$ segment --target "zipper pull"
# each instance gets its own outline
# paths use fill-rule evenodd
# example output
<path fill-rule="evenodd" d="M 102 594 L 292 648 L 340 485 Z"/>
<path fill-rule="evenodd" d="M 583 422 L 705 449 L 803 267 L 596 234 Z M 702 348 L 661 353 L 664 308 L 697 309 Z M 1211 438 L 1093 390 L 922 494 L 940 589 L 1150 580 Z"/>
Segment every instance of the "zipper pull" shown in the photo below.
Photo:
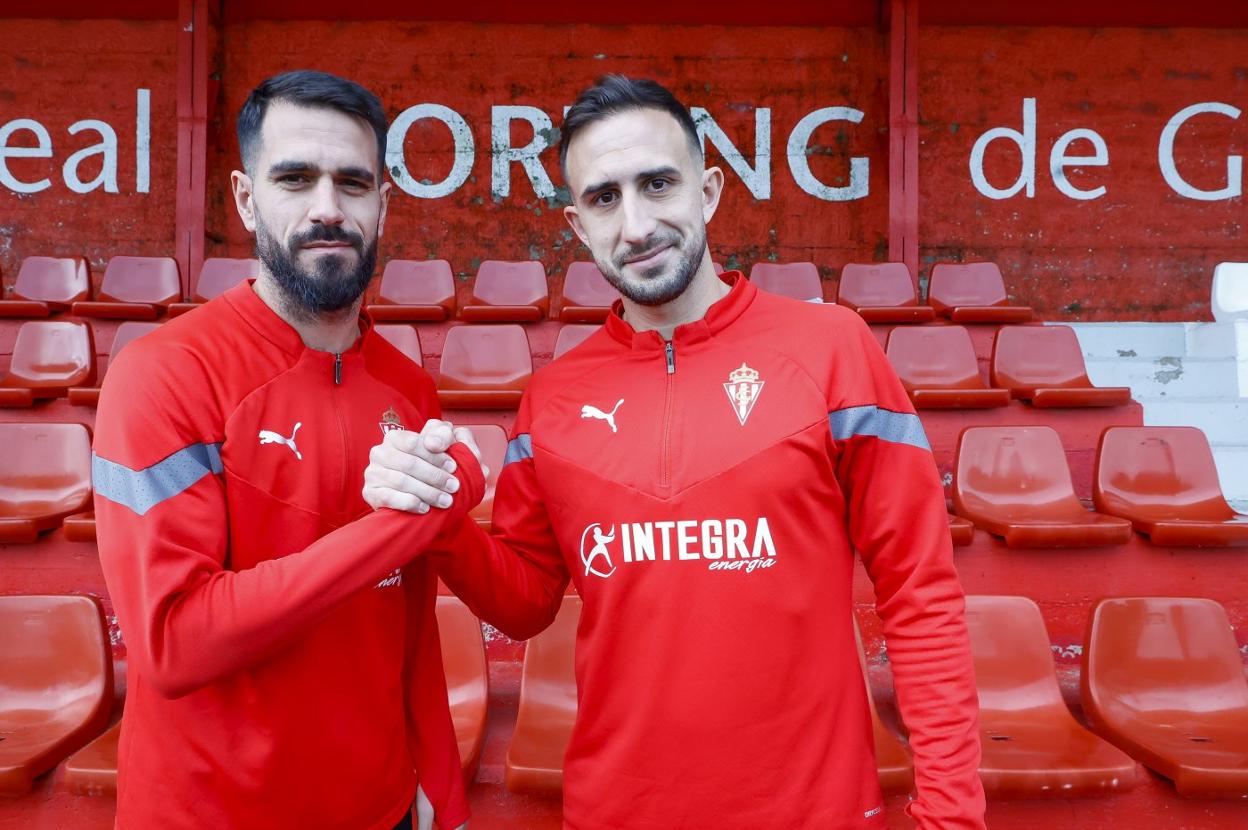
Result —
<path fill-rule="evenodd" d="M 674 343 L 671 341 L 667 341 L 665 346 L 667 369 L 667 373 L 670 375 L 675 373 L 675 358 Z"/>
<path fill-rule="evenodd" d="M 334 381 L 335 385 L 340 385 L 342 376 L 342 360 L 340 352 L 335 354 L 334 371 Z"/>

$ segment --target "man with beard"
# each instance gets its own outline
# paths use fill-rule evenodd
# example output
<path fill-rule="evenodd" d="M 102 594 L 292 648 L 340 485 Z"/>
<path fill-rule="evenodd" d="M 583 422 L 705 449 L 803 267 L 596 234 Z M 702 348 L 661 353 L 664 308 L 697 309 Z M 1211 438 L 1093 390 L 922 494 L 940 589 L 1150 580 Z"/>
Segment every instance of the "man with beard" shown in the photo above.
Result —
<path fill-rule="evenodd" d="M 874 762 L 872 729 L 853 627 L 852 581 L 856 551 L 874 582 L 901 714 L 909 730 L 918 796 L 906 808 L 922 830 L 983 830 L 984 802 L 978 767 L 977 703 L 961 590 L 953 564 L 942 489 L 921 422 L 872 335 L 856 313 L 761 293 L 738 273 L 714 274 L 705 231 L 719 201 L 724 176 L 704 163 L 698 134 L 686 108 L 657 83 L 610 76 L 580 95 L 561 127 L 561 163 L 573 200 L 564 214 L 621 296 L 601 331 L 535 375 L 522 400 L 494 499 L 491 536 L 465 521 L 438 561 L 442 578 L 480 616 L 514 638 L 530 638 L 552 622 L 570 577 L 583 601 L 575 648 L 579 711 L 564 763 L 564 827 L 582 830 L 813 828 L 884 828 L 886 819 Z M 392 435 L 374 449 L 364 495 L 373 506 L 421 510 L 446 475 L 436 467 L 455 432 L 447 425 L 420 435 Z M 609 424 L 598 418 L 616 403 Z"/>
<path fill-rule="evenodd" d="M 433 614 L 437 580 L 421 553 L 440 532 L 458 522 L 484 490 L 482 474 L 468 446 L 451 447 L 443 462 L 463 466 L 459 504 L 423 515 L 369 510 L 357 487 L 370 448 L 386 431 L 420 428 L 440 411 L 429 376 L 376 334 L 359 308 L 372 274 L 390 186 L 382 175 L 387 120 L 376 96 L 355 83 L 320 72 L 297 71 L 267 79 L 249 95 L 237 122 L 244 171 L 232 172 L 234 200 L 261 262 L 258 276 L 132 344 L 109 369 L 97 416 L 93 468 L 101 563 L 129 655 L 128 690 L 120 744 L 117 825 L 126 828 L 329 828 L 377 830 L 411 826 L 411 805 L 419 799 L 421 826 L 457 827 L 468 815 Z"/>

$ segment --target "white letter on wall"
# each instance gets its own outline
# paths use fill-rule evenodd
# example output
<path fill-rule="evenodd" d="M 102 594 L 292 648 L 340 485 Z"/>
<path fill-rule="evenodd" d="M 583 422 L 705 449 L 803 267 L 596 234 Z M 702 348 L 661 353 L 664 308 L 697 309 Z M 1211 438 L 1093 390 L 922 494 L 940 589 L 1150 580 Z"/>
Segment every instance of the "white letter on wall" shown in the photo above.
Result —
<path fill-rule="evenodd" d="M 983 195 L 995 200 L 1002 200 L 1012 197 L 1025 188 L 1028 199 L 1034 197 L 1035 189 L 1036 117 L 1036 98 L 1025 98 L 1023 105 L 1023 132 L 1004 127 L 993 128 L 979 137 L 973 146 L 970 161 L 970 172 L 974 186 Z M 993 140 L 1006 139 L 1018 145 L 1022 161 L 1020 175 L 1014 184 L 1006 189 L 998 189 L 991 185 L 984 175 L 983 164 L 986 148 Z"/>
<path fill-rule="evenodd" d="M 1180 176 L 1174 162 L 1174 143 L 1179 130 L 1187 120 L 1196 115 L 1206 113 L 1217 113 L 1237 120 L 1242 112 L 1238 108 L 1219 102 L 1205 102 L 1186 107 L 1171 118 L 1162 131 L 1158 154 L 1159 165 L 1166 182 L 1176 193 L 1190 199 L 1202 201 L 1216 201 L 1239 197 L 1242 192 L 1242 156 L 1232 155 L 1227 157 L 1227 186 L 1218 190 L 1208 191 L 1193 187 Z"/>
<path fill-rule="evenodd" d="M 828 107 L 813 111 L 798 122 L 788 140 L 787 153 L 790 169 L 797 184 L 808 194 L 827 201 L 848 201 L 866 197 L 869 192 L 869 159 L 862 157 L 851 157 L 849 185 L 842 187 L 834 187 L 826 185 L 816 179 L 810 169 L 806 154 L 814 130 L 824 123 L 841 120 L 860 123 L 863 117 L 863 111 L 848 107 Z"/>
<path fill-rule="evenodd" d="M 771 109 L 758 107 L 755 112 L 755 158 L 753 166 L 749 164 L 741 151 L 736 148 L 728 137 L 705 109 L 693 106 L 690 111 L 703 146 L 708 139 L 732 170 L 739 176 L 756 200 L 768 200 L 771 196 Z"/>
<path fill-rule="evenodd" d="M 150 90 L 141 88 L 137 90 L 136 107 L 136 193 L 148 193 L 150 189 Z"/>
<path fill-rule="evenodd" d="M 49 179 L 45 178 L 34 182 L 22 182 L 17 180 L 8 169 L 7 158 L 50 158 L 52 154 L 51 140 L 48 132 L 42 124 L 32 119 L 17 119 L 0 126 L 0 184 L 17 193 L 36 193 L 48 188 L 51 184 Z M 11 147 L 7 144 L 10 136 L 18 130 L 28 130 L 36 135 L 36 147 Z"/>
<path fill-rule="evenodd" d="M 527 106 L 493 106 L 491 115 L 492 193 L 496 200 L 510 196 L 510 165 L 514 162 L 520 162 L 538 198 L 551 199 L 556 195 L 556 190 L 538 157 L 550 145 L 549 138 L 553 133 L 553 125 L 549 116 L 538 108 Z M 533 126 L 534 138 L 522 148 L 511 148 L 511 122 L 518 119 L 527 121 Z"/>
<path fill-rule="evenodd" d="M 464 184 L 470 175 L 474 160 L 475 146 L 471 130 L 463 117 L 449 108 L 438 104 L 426 103 L 411 107 L 401 113 L 392 124 L 388 133 L 385 163 L 392 179 L 399 188 L 410 195 L 419 198 L 434 199 L 448 196 Z M 452 134 L 454 146 L 454 161 L 451 171 L 442 182 L 429 184 L 415 181 L 407 168 L 404 156 L 404 144 L 407 133 L 413 123 L 426 118 L 436 119 L 444 123 Z"/>
<path fill-rule="evenodd" d="M 1071 166 L 1105 166 L 1109 163 L 1108 148 L 1102 136 L 1090 129 L 1075 129 L 1066 133 L 1059 138 L 1052 149 L 1050 157 L 1050 172 L 1056 187 L 1065 195 L 1075 200 L 1093 200 L 1106 194 L 1107 188 L 1103 185 L 1090 190 L 1081 190 L 1070 182 L 1065 172 L 1065 168 Z M 1074 156 L 1066 155 L 1066 151 L 1071 143 L 1079 139 L 1087 139 L 1093 146 L 1094 156 Z"/>
<path fill-rule="evenodd" d="M 100 142 L 81 149 L 69 156 L 64 163 L 62 171 L 66 186 L 76 193 L 84 194 L 103 186 L 107 193 L 117 193 L 117 155 L 118 145 L 116 133 L 111 126 L 102 121 L 88 119 L 76 122 L 68 128 L 69 134 L 74 135 L 86 129 L 96 130 L 101 136 Z M 89 182 L 82 182 L 78 172 L 78 166 L 88 157 L 102 154 L 103 158 L 100 173 Z"/>

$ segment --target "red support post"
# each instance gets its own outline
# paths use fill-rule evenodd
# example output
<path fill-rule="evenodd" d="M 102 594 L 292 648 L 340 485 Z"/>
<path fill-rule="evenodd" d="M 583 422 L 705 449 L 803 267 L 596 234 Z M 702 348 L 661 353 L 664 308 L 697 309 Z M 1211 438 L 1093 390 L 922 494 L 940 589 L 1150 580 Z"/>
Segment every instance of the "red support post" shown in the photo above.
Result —
<path fill-rule="evenodd" d="M 889 150 L 889 261 L 903 261 L 910 270 L 913 279 L 918 280 L 918 238 L 919 216 L 918 171 L 918 76 L 917 57 L 919 0 L 891 0 L 890 15 L 890 75 L 889 98 L 890 115 Z"/>
<path fill-rule="evenodd" d="M 179 0 L 177 43 L 177 167 L 175 205 L 175 256 L 181 272 L 184 296 L 189 298 L 193 275 L 197 274 L 203 259 L 205 226 L 208 82 L 208 10 L 205 0 Z"/>

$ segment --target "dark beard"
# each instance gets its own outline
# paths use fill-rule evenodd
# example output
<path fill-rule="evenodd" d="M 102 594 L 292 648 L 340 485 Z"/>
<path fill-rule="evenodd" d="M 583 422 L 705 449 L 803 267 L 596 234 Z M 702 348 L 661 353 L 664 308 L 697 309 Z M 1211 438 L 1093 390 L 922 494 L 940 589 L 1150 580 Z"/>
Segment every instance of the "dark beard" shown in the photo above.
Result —
<path fill-rule="evenodd" d="M 691 244 L 685 250 L 671 273 L 663 277 L 647 275 L 645 281 L 629 280 L 622 276 L 623 261 L 676 240 L 660 235 L 652 236 L 643 244 L 622 253 L 616 262 L 605 263 L 595 257 L 596 263 L 606 279 L 622 296 L 639 305 L 652 307 L 665 304 L 680 296 L 688 287 L 701 265 L 704 257 L 706 242 L 705 227 L 698 237 L 690 240 Z"/>
<path fill-rule="evenodd" d="M 280 244 L 257 215 L 255 254 L 272 276 L 289 311 L 306 319 L 312 319 L 324 314 L 332 314 L 349 308 L 357 302 L 371 282 L 376 264 L 377 238 L 366 246 L 361 235 L 348 232 L 336 226 L 314 225 L 307 231 L 294 235 L 285 246 Z M 357 262 L 353 267 L 337 255 L 321 256 L 311 272 L 298 265 L 297 256 L 302 246 L 313 241 L 346 242 L 357 252 Z"/>

